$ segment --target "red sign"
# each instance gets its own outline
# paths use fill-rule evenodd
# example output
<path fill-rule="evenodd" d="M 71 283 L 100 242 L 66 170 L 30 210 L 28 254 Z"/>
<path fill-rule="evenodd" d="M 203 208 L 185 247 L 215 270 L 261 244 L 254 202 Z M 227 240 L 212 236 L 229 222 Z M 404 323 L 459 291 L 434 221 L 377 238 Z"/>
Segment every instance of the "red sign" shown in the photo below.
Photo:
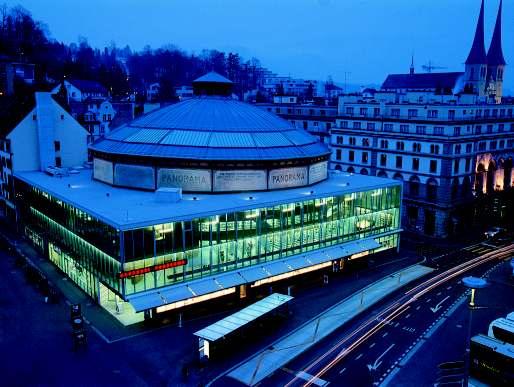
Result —
<path fill-rule="evenodd" d="M 187 259 L 182 259 L 180 260 L 174 261 L 138 269 L 135 269 L 118 273 L 118 277 L 121 279 L 142 275 L 147 273 L 152 272 L 158 271 L 174 267 L 183 266 L 187 264 Z"/>

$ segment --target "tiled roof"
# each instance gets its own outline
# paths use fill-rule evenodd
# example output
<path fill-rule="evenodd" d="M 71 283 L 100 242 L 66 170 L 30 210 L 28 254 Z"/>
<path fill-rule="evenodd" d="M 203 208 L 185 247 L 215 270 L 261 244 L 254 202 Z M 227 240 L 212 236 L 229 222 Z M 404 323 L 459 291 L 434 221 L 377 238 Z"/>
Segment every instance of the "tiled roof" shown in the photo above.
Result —
<path fill-rule="evenodd" d="M 461 72 L 447 72 L 443 73 L 430 73 L 408 74 L 389 74 L 382 86 L 382 89 L 408 89 L 412 90 L 429 89 L 452 89 L 456 86 L 457 80 L 465 74 Z"/>

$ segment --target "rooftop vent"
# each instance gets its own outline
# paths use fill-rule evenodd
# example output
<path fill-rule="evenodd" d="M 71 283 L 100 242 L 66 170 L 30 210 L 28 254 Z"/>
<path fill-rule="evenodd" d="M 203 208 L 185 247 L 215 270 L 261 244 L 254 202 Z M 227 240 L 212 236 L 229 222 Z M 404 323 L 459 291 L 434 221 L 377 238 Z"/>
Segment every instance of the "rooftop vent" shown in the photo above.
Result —
<path fill-rule="evenodd" d="M 155 196 L 156 194 L 156 201 L 162 203 L 172 203 L 179 202 L 182 198 L 182 189 L 180 188 L 161 188 L 156 191 Z"/>

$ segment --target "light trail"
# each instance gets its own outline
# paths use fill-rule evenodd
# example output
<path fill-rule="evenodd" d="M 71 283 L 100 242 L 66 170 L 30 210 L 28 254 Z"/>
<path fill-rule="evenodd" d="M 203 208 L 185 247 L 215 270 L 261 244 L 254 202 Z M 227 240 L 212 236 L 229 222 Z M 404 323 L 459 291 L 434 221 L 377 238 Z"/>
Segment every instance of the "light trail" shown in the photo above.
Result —
<path fill-rule="evenodd" d="M 512 244 L 480 256 L 453 267 L 427 280 L 406 292 L 400 300 L 389 306 L 383 311 L 376 316 L 365 321 L 358 327 L 335 344 L 329 350 L 319 357 L 303 370 L 309 375 L 310 371 L 352 338 L 356 336 L 366 328 L 371 328 L 365 332 L 354 342 L 346 348 L 342 349 L 339 354 L 306 382 L 303 386 L 309 386 L 316 380 L 321 379 L 321 377 L 356 348 L 385 326 L 389 321 L 393 320 L 410 308 L 410 304 L 416 301 L 421 297 L 435 288 L 460 275 L 478 266 L 495 259 L 503 259 L 510 255 L 514 250 L 514 244 Z M 376 325 L 369 327 L 379 318 L 389 312 L 388 316 L 382 319 Z M 289 387 L 299 379 L 296 375 L 292 380 L 284 386 Z M 403 300 L 406 296 L 407 300 Z"/>

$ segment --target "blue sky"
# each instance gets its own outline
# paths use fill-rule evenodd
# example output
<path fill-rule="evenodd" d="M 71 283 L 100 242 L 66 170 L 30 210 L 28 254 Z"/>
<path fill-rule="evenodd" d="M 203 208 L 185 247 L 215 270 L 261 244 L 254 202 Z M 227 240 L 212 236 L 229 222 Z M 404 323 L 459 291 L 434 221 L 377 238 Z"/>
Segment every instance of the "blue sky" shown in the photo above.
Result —
<path fill-rule="evenodd" d="M 280 74 L 325 80 L 329 74 L 337 81 L 342 82 L 346 71 L 351 84 L 381 83 L 388 73 L 407 72 L 413 50 L 417 67 L 430 61 L 435 64 L 447 67 L 449 71 L 461 71 L 472 41 L 481 0 L 155 0 L 6 0 L 9 5 L 19 4 L 31 11 L 34 17 L 46 23 L 55 39 L 67 42 L 76 41 L 79 36 L 87 37 L 92 46 L 103 47 L 114 41 L 121 47 L 127 44 L 137 50 L 148 44 L 155 47 L 171 43 L 185 50 L 198 52 L 205 47 L 238 52 L 246 58 L 257 56 L 264 65 Z M 508 64 L 514 60 L 514 23 L 508 23 L 514 16 L 514 2 L 504 0 L 503 19 L 503 49 Z M 485 11 L 486 46 L 488 46 L 496 15 L 499 0 L 486 0 Z M 514 89 L 514 78 L 507 67 L 505 88 Z"/>

